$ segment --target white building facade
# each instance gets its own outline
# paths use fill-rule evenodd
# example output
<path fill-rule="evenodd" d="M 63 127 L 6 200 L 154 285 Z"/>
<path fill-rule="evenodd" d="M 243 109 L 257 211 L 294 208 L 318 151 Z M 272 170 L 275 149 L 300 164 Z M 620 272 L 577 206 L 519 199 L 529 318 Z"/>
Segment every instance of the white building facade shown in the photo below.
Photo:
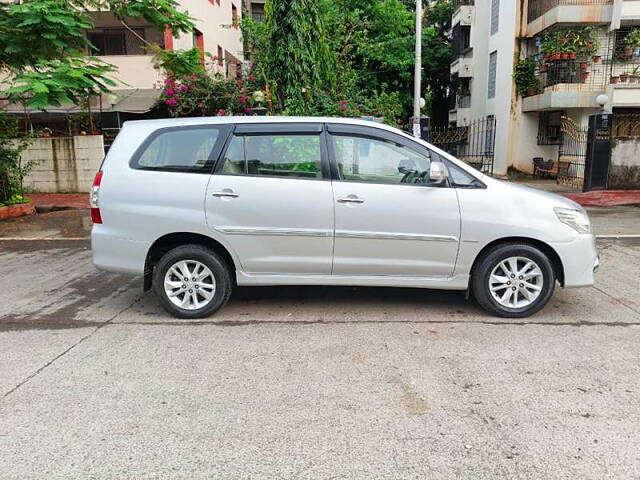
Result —
<path fill-rule="evenodd" d="M 133 32 L 126 28 L 108 12 L 91 12 L 96 27 L 88 33 L 90 41 L 99 48 L 95 55 L 118 68 L 114 76 L 119 84 L 118 88 L 129 89 L 152 89 L 161 78 L 161 72 L 153 68 L 152 59 L 153 51 L 146 48 L 146 41 L 169 50 L 185 50 L 198 47 L 209 54 L 205 60 L 208 62 L 215 61 L 227 75 L 235 75 L 243 60 L 243 47 L 238 23 L 242 14 L 242 0 L 179 0 L 179 10 L 188 12 L 191 17 L 195 18 L 195 31 L 175 37 L 167 27 L 163 32 L 139 19 L 127 21 Z"/>
<path fill-rule="evenodd" d="M 449 121 L 452 126 L 465 127 L 477 119 L 495 118 L 494 174 L 505 175 L 510 167 L 526 173 L 533 173 L 533 158 L 556 159 L 561 148 L 560 123 L 570 121 L 578 127 L 586 126 L 589 115 L 600 109 L 595 98 L 602 93 L 609 97 L 605 109 L 616 112 L 640 112 L 640 42 L 636 47 L 634 38 L 640 37 L 640 0 L 458 0 L 452 22 L 454 54 L 451 65 L 451 77 L 456 93 L 456 100 L 449 113 Z M 513 78 L 514 66 L 523 59 L 529 59 L 534 70 L 529 79 L 530 88 L 520 93 Z M 559 58 L 551 54 L 555 41 L 558 45 Z"/>

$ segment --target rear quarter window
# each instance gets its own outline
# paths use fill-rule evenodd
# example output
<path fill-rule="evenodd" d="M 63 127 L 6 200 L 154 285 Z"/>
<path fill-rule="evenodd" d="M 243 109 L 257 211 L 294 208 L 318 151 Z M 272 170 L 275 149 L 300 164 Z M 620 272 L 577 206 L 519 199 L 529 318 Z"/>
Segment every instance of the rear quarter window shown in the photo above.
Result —
<path fill-rule="evenodd" d="M 195 126 L 193 127 L 181 127 L 161 129 L 151 134 L 138 149 L 131 160 L 130 165 L 133 169 L 168 171 L 175 171 L 201 173 L 210 173 L 224 141 L 228 127 L 224 126 Z"/>

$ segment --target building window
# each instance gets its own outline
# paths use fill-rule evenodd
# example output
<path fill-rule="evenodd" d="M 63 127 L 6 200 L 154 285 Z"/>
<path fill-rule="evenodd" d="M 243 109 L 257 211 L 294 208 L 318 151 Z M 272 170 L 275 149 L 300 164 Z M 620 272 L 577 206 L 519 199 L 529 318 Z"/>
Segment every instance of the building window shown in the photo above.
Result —
<path fill-rule="evenodd" d="M 561 125 L 561 118 L 565 111 L 544 111 L 539 114 L 539 121 L 537 139 L 538 145 L 558 145 L 562 144 Z"/>
<path fill-rule="evenodd" d="M 490 27 L 491 35 L 495 34 L 499 28 L 499 12 L 500 0 L 492 0 L 491 7 L 491 23 Z"/>
<path fill-rule="evenodd" d="M 224 53 L 223 49 L 219 44 L 217 47 L 217 62 L 219 66 L 223 66 L 224 62 Z"/>
<path fill-rule="evenodd" d="M 145 55 L 146 53 L 144 46 L 145 32 L 145 28 L 133 28 L 133 32 L 123 28 L 109 28 L 107 29 L 98 29 L 89 31 L 88 38 L 93 47 L 91 49 L 93 54 L 97 56 L 138 55 Z"/>
<path fill-rule="evenodd" d="M 251 3 L 251 16 L 253 20 L 258 21 L 264 21 L 265 17 L 264 4 L 258 3 Z"/>
<path fill-rule="evenodd" d="M 197 29 L 194 30 L 193 39 L 193 46 L 199 49 L 200 52 L 200 56 L 202 64 L 204 65 L 205 60 L 205 56 L 204 37 L 203 33 Z"/>
<path fill-rule="evenodd" d="M 496 86 L 496 80 L 497 58 L 497 51 L 495 51 L 490 54 L 489 58 L 488 79 L 488 98 L 495 98 Z"/>
<path fill-rule="evenodd" d="M 239 23 L 238 10 L 236 6 L 232 4 L 232 26 L 237 29 L 239 27 Z"/>

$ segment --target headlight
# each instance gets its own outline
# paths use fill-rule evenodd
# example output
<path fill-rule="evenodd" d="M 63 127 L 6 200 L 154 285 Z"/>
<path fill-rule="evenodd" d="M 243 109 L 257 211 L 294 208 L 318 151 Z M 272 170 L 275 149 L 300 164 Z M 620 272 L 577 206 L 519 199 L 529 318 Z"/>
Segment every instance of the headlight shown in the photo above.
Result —
<path fill-rule="evenodd" d="M 579 233 L 591 233 L 591 225 L 588 216 L 584 211 L 567 208 L 554 208 L 557 218 L 563 223 L 571 227 Z"/>

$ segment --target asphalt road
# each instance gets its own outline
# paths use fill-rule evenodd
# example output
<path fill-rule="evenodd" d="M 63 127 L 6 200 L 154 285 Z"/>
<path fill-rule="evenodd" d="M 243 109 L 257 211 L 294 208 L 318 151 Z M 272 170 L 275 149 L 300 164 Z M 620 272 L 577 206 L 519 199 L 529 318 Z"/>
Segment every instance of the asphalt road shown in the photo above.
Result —
<path fill-rule="evenodd" d="M 403 289 L 345 288 L 256 288 L 239 290 L 225 309 L 204 322 L 173 321 L 160 309 L 152 294 L 142 294 L 140 280 L 94 271 L 86 240 L 0 241 L 0 479 L 283 478 L 524 478 L 539 479 L 640 478 L 640 238 L 599 240 L 602 265 L 595 288 L 558 291 L 546 309 L 531 319 L 511 320 L 491 318 L 458 293 Z"/>

